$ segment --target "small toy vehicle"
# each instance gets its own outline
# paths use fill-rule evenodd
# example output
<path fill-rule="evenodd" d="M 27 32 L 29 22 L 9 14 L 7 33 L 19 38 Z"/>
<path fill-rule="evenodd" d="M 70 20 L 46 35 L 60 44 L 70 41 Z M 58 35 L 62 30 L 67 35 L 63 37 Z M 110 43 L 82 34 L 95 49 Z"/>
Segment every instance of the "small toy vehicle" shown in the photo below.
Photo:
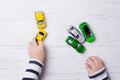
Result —
<path fill-rule="evenodd" d="M 37 11 L 39 12 L 35 12 L 35 16 L 36 22 L 38 29 L 42 29 L 46 27 L 46 24 L 43 12 L 41 11 Z"/>
<path fill-rule="evenodd" d="M 79 27 L 83 35 L 87 42 L 93 42 L 95 40 L 95 36 L 94 35 L 87 22 L 84 22 L 80 24 Z"/>
<path fill-rule="evenodd" d="M 85 47 L 76 40 L 70 36 L 69 35 L 66 39 L 66 42 L 71 46 L 78 51 L 78 52 L 83 53 L 85 49 Z"/>
<path fill-rule="evenodd" d="M 39 41 L 43 41 L 47 34 L 45 30 L 39 30 L 35 38 Z"/>
<path fill-rule="evenodd" d="M 67 32 L 70 34 L 77 40 L 81 43 L 83 43 L 85 40 L 83 36 L 79 31 L 78 29 L 71 25 L 71 27 L 70 25 L 67 29 Z"/>

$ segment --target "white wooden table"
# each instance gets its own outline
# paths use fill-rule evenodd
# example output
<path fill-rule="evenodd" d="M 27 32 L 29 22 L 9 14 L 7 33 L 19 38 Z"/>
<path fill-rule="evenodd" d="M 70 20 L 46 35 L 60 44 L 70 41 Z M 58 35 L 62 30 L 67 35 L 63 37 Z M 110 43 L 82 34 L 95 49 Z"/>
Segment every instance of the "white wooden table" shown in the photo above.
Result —
<path fill-rule="evenodd" d="M 87 72 L 86 72 L 84 64 L 87 57 L 91 55 L 95 55 L 101 57 L 102 59 L 105 63 L 108 70 L 110 76 L 112 80 L 118 80 L 120 75 L 120 41 L 120 0 L 0 0 L 0 80 L 20 80 L 27 64 L 27 62 L 29 58 L 27 52 L 27 47 L 28 49 L 27 42 L 29 41 L 34 37 L 37 31 L 37 29 L 34 18 L 34 12 L 40 10 L 44 11 L 47 23 L 46 31 L 48 32 L 48 35 L 44 42 L 46 47 L 46 62 L 44 71 L 41 80 L 88 80 Z M 89 43 L 85 42 L 84 46 L 86 47 L 86 52 L 82 55 L 78 53 L 73 49 L 65 43 L 65 39 L 68 35 L 65 29 L 69 25 L 73 24 L 74 26 L 78 27 L 79 23 L 84 22 L 82 21 L 87 21 L 90 25 L 95 34 L 96 38 L 95 42 L 91 43 Z"/>

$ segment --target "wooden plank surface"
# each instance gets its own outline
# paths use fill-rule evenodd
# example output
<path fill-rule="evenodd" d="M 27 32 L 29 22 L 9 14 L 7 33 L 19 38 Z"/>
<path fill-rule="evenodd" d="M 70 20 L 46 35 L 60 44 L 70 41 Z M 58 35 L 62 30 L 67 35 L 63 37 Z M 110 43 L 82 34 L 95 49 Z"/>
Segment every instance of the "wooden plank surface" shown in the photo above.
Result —
<path fill-rule="evenodd" d="M 95 55 L 101 57 L 105 63 L 109 74 L 111 78 L 111 80 L 118 80 L 120 75 L 120 41 L 120 25 L 119 27 L 120 21 L 120 1 L 118 0 L 1 0 L 0 3 L 0 80 L 20 80 L 23 74 L 29 58 L 27 52 L 27 42 L 31 40 L 31 38 L 35 36 L 37 29 L 34 18 L 34 12 L 39 10 L 43 10 L 45 13 L 45 15 L 47 23 L 46 31 L 48 32 L 48 35 L 45 41 L 46 51 L 46 57 L 45 68 L 42 75 L 41 80 L 88 80 L 87 73 L 85 69 L 84 63 L 88 56 L 93 55 Z M 65 39 L 68 35 L 66 31 L 67 26 L 72 24 L 78 27 L 79 23 L 83 21 L 87 21 L 90 25 L 95 34 L 96 38 L 95 42 L 91 43 L 89 43 L 85 42 L 84 44 L 86 48 L 86 51 L 83 55 L 79 54 L 73 49 L 65 43 Z"/>

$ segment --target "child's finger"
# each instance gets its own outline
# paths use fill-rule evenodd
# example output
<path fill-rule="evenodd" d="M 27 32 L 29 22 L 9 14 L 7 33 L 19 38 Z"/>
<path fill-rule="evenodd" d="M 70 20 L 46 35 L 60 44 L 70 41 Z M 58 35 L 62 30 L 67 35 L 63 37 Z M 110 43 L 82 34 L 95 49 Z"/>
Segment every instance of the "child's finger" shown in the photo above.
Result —
<path fill-rule="evenodd" d="M 96 57 L 99 62 L 99 63 L 103 64 L 103 61 L 99 58 L 101 57 L 97 57 L 96 55 Z"/>
<path fill-rule="evenodd" d="M 32 41 L 33 45 L 36 46 L 37 46 L 37 43 L 35 38 L 33 38 Z"/>
<path fill-rule="evenodd" d="M 33 46 L 32 42 L 29 42 L 28 45 L 29 47 L 33 47 Z"/>
<path fill-rule="evenodd" d="M 90 56 L 89 59 L 90 59 L 96 63 L 98 63 L 98 61 L 96 57 L 94 56 Z"/>
<path fill-rule="evenodd" d="M 95 62 L 91 59 L 89 57 L 87 61 L 91 66 L 94 65 Z"/>
<path fill-rule="evenodd" d="M 42 41 L 38 41 L 39 46 L 44 46 L 43 42 Z"/>
<path fill-rule="evenodd" d="M 91 68 L 89 64 L 85 63 L 86 68 L 89 73 L 91 72 Z"/>

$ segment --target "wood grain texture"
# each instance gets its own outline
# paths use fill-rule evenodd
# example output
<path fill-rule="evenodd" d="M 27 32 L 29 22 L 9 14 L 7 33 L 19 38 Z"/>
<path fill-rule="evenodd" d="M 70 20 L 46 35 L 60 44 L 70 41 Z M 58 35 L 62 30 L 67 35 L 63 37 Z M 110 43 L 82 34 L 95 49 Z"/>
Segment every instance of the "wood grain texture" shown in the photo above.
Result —
<path fill-rule="evenodd" d="M 87 72 L 86 72 L 84 64 L 87 57 L 91 55 L 95 55 L 101 57 L 105 63 L 109 74 L 111 78 L 111 80 L 118 80 L 120 75 L 120 41 L 120 26 L 119 28 L 120 20 L 120 0 L 1 0 L 0 3 L 0 80 L 20 80 L 23 74 L 29 58 L 27 52 L 27 42 L 31 40 L 31 38 L 35 36 L 37 29 L 34 18 L 34 11 L 41 10 L 45 11 L 45 15 L 47 23 L 46 31 L 48 32 L 48 36 L 45 40 L 46 52 L 46 57 L 45 68 L 42 75 L 41 80 L 88 80 Z M 86 48 L 86 51 L 83 55 L 79 54 L 73 49 L 65 43 L 65 39 L 68 35 L 65 29 L 66 29 L 67 26 L 72 24 L 78 27 L 79 23 L 83 21 L 87 21 L 90 25 L 95 34 L 96 38 L 95 42 L 91 43 L 84 43 L 84 44 Z"/>

